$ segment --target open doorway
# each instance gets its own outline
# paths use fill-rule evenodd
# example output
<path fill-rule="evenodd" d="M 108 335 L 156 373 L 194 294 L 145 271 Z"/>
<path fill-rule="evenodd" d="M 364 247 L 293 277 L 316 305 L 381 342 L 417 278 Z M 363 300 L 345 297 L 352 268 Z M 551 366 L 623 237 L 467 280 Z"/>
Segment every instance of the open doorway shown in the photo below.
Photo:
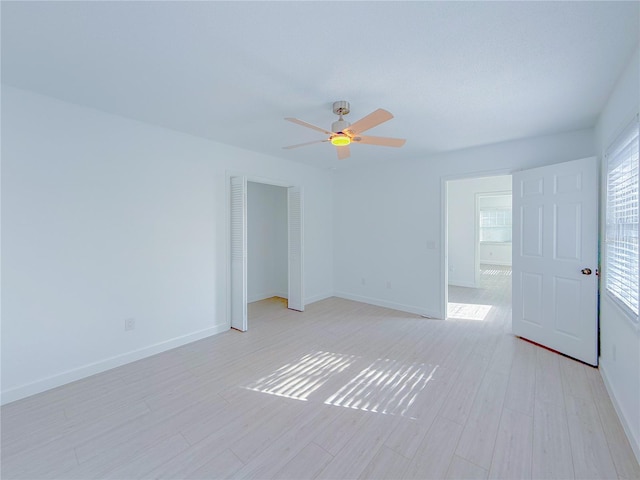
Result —
<path fill-rule="evenodd" d="M 287 188 L 279 186 L 249 181 L 247 185 L 247 284 L 248 322 L 258 321 L 271 316 L 264 313 L 276 314 L 287 309 L 288 288 L 287 197 Z"/>
<path fill-rule="evenodd" d="M 242 331 L 248 330 L 248 272 L 247 268 L 248 250 L 248 184 L 253 182 L 270 186 L 283 187 L 286 192 L 286 203 L 287 253 L 286 257 L 287 269 L 287 308 L 291 310 L 304 311 L 303 264 L 304 249 L 303 222 L 303 202 L 302 189 L 298 186 L 293 186 L 260 178 L 248 178 L 242 175 L 228 175 L 229 218 L 228 229 L 228 274 L 227 278 L 228 292 L 228 307 L 227 311 L 230 328 Z M 262 293 L 258 285 L 255 295 Z"/>
<path fill-rule="evenodd" d="M 447 254 L 446 258 L 447 280 L 445 287 L 447 294 L 446 315 L 448 319 L 494 323 L 500 326 L 508 326 L 511 312 L 511 188 L 511 174 L 487 177 L 453 180 L 447 181 Z"/>

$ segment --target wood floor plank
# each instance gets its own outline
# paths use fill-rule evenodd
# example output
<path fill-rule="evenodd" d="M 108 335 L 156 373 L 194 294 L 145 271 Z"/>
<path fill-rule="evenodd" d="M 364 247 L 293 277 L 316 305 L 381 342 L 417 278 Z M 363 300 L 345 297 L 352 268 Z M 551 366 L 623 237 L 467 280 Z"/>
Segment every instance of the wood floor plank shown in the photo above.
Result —
<path fill-rule="evenodd" d="M 358 478 L 363 480 L 370 479 L 377 479 L 384 480 L 398 478 L 402 478 L 405 471 L 408 466 L 409 459 L 386 447 L 382 446 Z"/>
<path fill-rule="evenodd" d="M 31 455 L 41 456 L 33 451 L 37 449 L 47 449 L 48 444 L 55 443 L 54 448 L 58 448 L 62 445 L 67 445 L 72 447 L 89 439 L 136 420 L 150 412 L 148 408 L 144 402 L 137 402 L 130 404 L 126 408 L 108 415 L 99 415 L 92 419 L 78 420 L 69 420 L 63 424 L 24 434 L 10 436 L 11 440 L 2 443 L 2 462 L 17 461 L 27 461 Z"/>
<path fill-rule="evenodd" d="M 490 469 L 499 425 L 503 407 L 504 397 L 506 392 L 508 377 L 503 374 L 487 372 L 480 387 L 473 404 L 471 412 L 466 423 L 456 451 L 457 455 L 487 470 Z"/>
<path fill-rule="evenodd" d="M 304 478 L 315 478 L 330 462 L 334 458 L 328 452 L 316 444 L 312 442 L 305 446 L 275 474 L 274 478 L 286 480 L 298 480 Z"/>
<path fill-rule="evenodd" d="M 511 335 L 502 335 L 491 357 L 487 370 L 493 372 L 508 375 L 510 374 L 512 364 L 517 344 L 520 340 Z"/>
<path fill-rule="evenodd" d="M 238 372 L 233 370 L 229 370 L 226 375 L 218 375 L 212 378 L 205 379 L 193 375 L 176 384 L 170 384 L 161 389 L 156 389 L 152 392 L 146 392 L 143 398 L 143 400 L 151 410 L 156 411 L 175 409 L 179 409 L 182 405 L 189 404 L 204 396 L 209 396 L 213 393 L 219 393 L 236 385 L 238 377 Z"/>
<path fill-rule="evenodd" d="M 517 340 L 512 366 L 509 375 L 509 380 L 506 393 L 504 406 L 509 409 L 523 413 L 533 417 L 535 398 L 536 372 L 536 346 L 522 340 Z"/>
<path fill-rule="evenodd" d="M 3 479 L 23 479 L 27 480 L 40 479 L 49 479 L 62 478 L 61 475 L 68 470 L 78 466 L 77 459 L 73 448 L 67 445 L 61 445 L 54 442 L 47 444 L 42 448 L 31 450 L 28 455 L 16 457 L 2 462 L 1 471 Z"/>
<path fill-rule="evenodd" d="M 227 450 L 216 456 L 213 456 L 210 461 L 191 472 L 185 474 L 184 477 L 177 477 L 192 480 L 213 479 L 223 479 L 230 478 L 244 465 L 231 451 Z M 176 477 L 165 477 L 169 479 L 171 478 L 175 480 Z"/>
<path fill-rule="evenodd" d="M 95 457 L 102 457 L 97 461 L 106 461 L 107 456 L 115 460 L 121 454 L 130 454 L 145 447 L 161 438 L 165 438 L 179 432 L 179 428 L 185 428 L 189 425 L 196 425 L 207 419 L 209 415 L 217 415 L 226 405 L 223 400 L 213 397 L 212 401 L 205 398 L 196 403 L 184 406 L 180 411 L 156 412 L 151 412 L 132 421 L 95 436 L 77 444 L 75 448 L 76 455 L 80 464 L 90 461 Z"/>
<path fill-rule="evenodd" d="M 402 418 L 397 420 L 389 436 L 385 442 L 385 446 L 391 449 L 409 459 L 413 458 L 432 424 L 426 424 L 410 418 Z"/>
<path fill-rule="evenodd" d="M 367 467 L 384 443 L 390 432 L 390 427 L 393 422 L 393 417 L 389 415 L 385 415 L 370 413 L 360 427 L 357 435 L 353 437 L 344 447 L 320 473 L 316 478 L 320 479 L 355 478 L 359 477 Z"/>
<path fill-rule="evenodd" d="M 583 364 L 575 360 L 561 356 L 557 358 L 559 361 L 564 394 L 575 397 L 587 399 L 592 399 L 591 389 L 588 380 Z"/>
<path fill-rule="evenodd" d="M 302 451 L 304 447 L 310 443 L 314 435 L 336 415 L 335 410 L 329 407 L 319 408 L 303 408 L 294 425 L 282 428 L 280 435 L 258 454 L 251 457 L 247 456 L 249 459 L 244 467 L 234 474 L 234 478 L 252 478 L 256 479 L 271 478 L 277 478 L 278 472 L 282 469 Z"/>
<path fill-rule="evenodd" d="M 491 359 L 494 355 L 497 347 L 500 342 L 500 340 L 504 334 L 500 329 L 485 329 L 478 340 L 472 353 Z"/>
<path fill-rule="evenodd" d="M 58 411 L 62 412 L 65 407 L 90 399 L 96 398 L 115 392 L 120 392 L 124 384 L 119 375 L 119 369 L 115 369 L 88 377 L 18 401 L 7 404 L 2 406 L 2 417 L 3 431 L 8 431 L 14 425 L 22 431 L 33 423 L 43 419 L 48 420 L 52 417 L 52 411 Z"/>
<path fill-rule="evenodd" d="M 458 340 L 450 349 L 449 353 L 444 358 L 441 363 L 441 366 L 454 370 L 462 369 L 470 362 L 469 358 L 474 348 L 479 336 L 476 330 L 467 325 L 460 323 L 455 323 L 455 330 Z"/>
<path fill-rule="evenodd" d="M 564 406 L 551 402 L 545 402 L 541 400 L 536 400 L 533 425 L 532 478 L 548 480 L 561 478 L 566 479 L 574 479 L 573 459 L 566 412 Z"/>
<path fill-rule="evenodd" d="M 211 446 L 215 444 L 217 448 L 227 448 L 229 443 L 243 437 L 254 430 L 259 430 L 262 426 L 274 413 L 286 408 L 288 404 L 279 404 L 275 399 L 267 398 L 260 403 L 243 411 L 242 409 L 236 411 L 230 408 L 220 409 L 223 413 L 216 413 L 204 421 L 179 427 L 182 434 L 192 446 L 206 439 Z"/>
<path fill-rule="evenodd" d="M 469 361 L 462 368 L 444 403 L 439 415 L 463 425 L 465 424 L 478 389 L 483 379 L 489 362 L 487 358 L 475 354 L 468 356 Z"/>
<path fill-rule="evenodd" d="M 287 408 L 265 412 L 267 417 L 258 430 L 253 428 L 243 436 L 229 441 L 228 447 L 242 462 L 247 463 L 261 453 L 282 435 L 286 432 L 293 429 L 310 415 L 316 415 L 317 411 L 313 411 L 301 408 L 302 406 L 293 402 L 289 402 Z"/>
<path fill-rule="evenodd" d="M 446 475 L 446 479 L 457 480 L 477 480 L 486 479 L 488 476 L 488 472 L 484 469 L 456 455 L 454 455 Z"/>
<path fill-rule="evenodd" d="M 560 368 L 560 355 L 543 348 L 536 348 L 536 370 L 535 375 L 536 379 L 535 392 L 536 399 L 547 403 L 553 403 L 557 405 L 564 406 L 564 398 L 562 380 Z"/>
<path fill-rule="evenodd" d="M 456 423 L 442 417 L 437 417 L 428 432 L 411 462 L 405 472 L 403 478 L 412 479 L 440 479 L 445 477 L 452 459 L 462 431 L 462 426 Z"/>
<path fill-rule="evenodd" d="M 107 479 L 140 478 L 153 469 L 165 462 L 167 458 L 171 458 L 189 448 L 188 443 L 179 433 L 159 442 L 142 452 L 134 458 L 112 470 L 106 474 L 101 475 L 101 478 Z"/>
<path fill-rule="evenodd" d="M 411 401 L 411 405 L 405 411 L 403 415 L 416 420 L 426 426 L 431 425 L 438 413 L 441 409 L 451 389 L 457 380 L 459 372 L 450 372 L 439 379 L 432 379 L 424 384 L 422 388 Z M 443 372 L 444 368 L 435 371 Z"/>
<path fill-rule="evenodd" d="M 318 430 L 313 438 L 313 442 L 321 447 L 333 456 L 337 455 L 358 432 L 362 424 L 368 419 L 368 413 L 352 409 L 337 407 L 332 407 L 335 413 L 324 428 Z"/>
<path fill-rule="evenodd" d="M 533 417 L 518 412 L 504 407 L 496 440 L 491 468 L 489 472 L 489 478 L 496 479 L 528 479 L 532 478 L 531 466 L 532 462 L 532 427 Z"/>
<path fill-rule="evenodd" d="M 206 478 L 206 474 L 213 470 L 219 477 L 213 478 L 223 478 L 234 473 L 245 465 L 228 449 L 219 448 L 214 442 L 208 442 L 206 439 L 166 460 L 152 470 L 138 477 L 144 479 L 171 480 L 179 478 Z"/>
<path fill-rule="evenodd" d="M 580 398 L 567 395 L 565 398 L 572 453 L 576 478 L 585 479 L 614 479 L 618 477 L 613 461 L 611 457 L 608 444 L 600 422 L 596 406 L 590 399 Z"/>

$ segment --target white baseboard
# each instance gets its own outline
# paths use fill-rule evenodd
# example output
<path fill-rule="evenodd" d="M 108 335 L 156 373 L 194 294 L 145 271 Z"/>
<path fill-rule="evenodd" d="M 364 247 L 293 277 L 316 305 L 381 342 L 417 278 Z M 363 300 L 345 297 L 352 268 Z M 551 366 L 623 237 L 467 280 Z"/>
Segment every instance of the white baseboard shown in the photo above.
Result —
<path fill-rule="evenodd" d="M 248 295 L 247 298 L 247 303 L 251 303 L 263 300 L 271 297 L 274 295 L 262 294 L 257 294 L 255 295 Z"/>
<path fill-rule="evenodd" d="M 333 297 L 335 295 L 332 293 L 326 293 L 324 294 L 320 294 L 305 298 L 305 305 L 308 305 L 329 298 Z"/>
<path fill-rule="evenodd" d="M 271 292 L 269 293 L 255 294 L 247 297 L 247 303 L 251 303 L 255 302 L 274 297 L 278 297 L 286 299 L 288 298 L 288 293 L 276 292 Z"/>
<path fill-rule="evenodd" d="M 441 318 L 441 316 L 437 313 L 425 311 L 423 308 L 415 306 L 402 304 L 374 298 L 357 295 L 341 292 L 336 292 L 334 296 L 363 303 L 392 309 L 435 319 Z"/>
<path fill-rule="evenodd" d="M 606 364 L 600 362 L 599 369 L 608 393 L 618 417 L 622 425 L 637 460 L 640 464 L 640 438 L 636 438 L 627 420 L 623 410 L 619 404 L 614 390 L 608 378 L 606 371 Z"/>
<path fill-rule="evenodd" d="M 282 293 L 274 292 L 276 293 L 261 294 L 249 296 L 246 302 L 251 303 L 274 297 L 278 297 L 288 299 L 288 293 Z M 325 293 L 308 297 L 304 299 L 305 305 L 313 303 L 332 297 L 334 293 Z"/>
<path fill-rule="evenodd" d="M 229 325 L 225 324 L 216 326 L 178 337 L 130 352 L 76 368 L 29 383 L 2 391 L 0 403 L 2 405 L 76 381 L 159 353 L 223 332 L 229 330 Z"/>

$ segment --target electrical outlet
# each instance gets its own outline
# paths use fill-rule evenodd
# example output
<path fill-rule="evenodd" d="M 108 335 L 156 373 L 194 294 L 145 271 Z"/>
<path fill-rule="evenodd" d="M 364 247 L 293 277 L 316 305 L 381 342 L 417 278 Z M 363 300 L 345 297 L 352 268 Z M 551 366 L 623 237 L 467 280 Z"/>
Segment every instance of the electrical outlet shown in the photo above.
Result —
<path fill-rule="evenodd" d="M 617 351 L 615 343 L 613 346 L 612 344 L 612 358 L 615 363 L 617 359 Z"/>
<path fill-rule="evenodd" d="M 361 278 L 361 285 L 364 285 L 362 286 L 366 285 L 366 280 L 363 276 L 363 278 Z"/>
<path fill-rule="evenodd" d="M 125 331 L 130 331 L 135 329 L 135 319 L 133 318 L 126 318 L 124 322 L 124 327 Z"/>
<path fill-rule="evenodd" d="M 391 281 L 387 281 L 386 286 L 387 289 L 391 289 L 392 288 L 391 285 Z"/>

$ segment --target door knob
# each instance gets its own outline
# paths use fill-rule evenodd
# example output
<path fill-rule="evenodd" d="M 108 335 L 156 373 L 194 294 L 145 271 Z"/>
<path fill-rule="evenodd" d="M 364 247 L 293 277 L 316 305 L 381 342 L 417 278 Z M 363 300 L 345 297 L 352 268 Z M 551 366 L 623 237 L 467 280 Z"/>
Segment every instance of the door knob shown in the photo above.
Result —
<path fill-rule="evenodd" d="M 590 275 L 592 274 L 592 270 L 589 268 L 585 268 L 581 270 L 581 273 L 585 275 Z"/>

